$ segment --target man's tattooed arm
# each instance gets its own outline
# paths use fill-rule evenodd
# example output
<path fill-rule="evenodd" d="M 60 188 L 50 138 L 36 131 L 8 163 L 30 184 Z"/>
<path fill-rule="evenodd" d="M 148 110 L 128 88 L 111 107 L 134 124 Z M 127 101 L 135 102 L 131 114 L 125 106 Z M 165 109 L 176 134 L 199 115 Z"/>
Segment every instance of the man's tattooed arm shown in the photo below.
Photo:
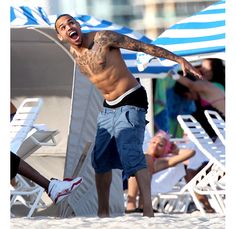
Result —
<path fill-rule="evenodd" d="M 121 34 L 111 31 L 104 31 L 99 33 L 97 42 L 101 42 L 101 45 L 106 45 L 111 47 L 127 49 L 129 50 L 143 52 L 147 54 L 149 54 L 156 57 L 168 59 L 176 62 L 180 64 L 182 68 L 184 76 L 187 74 L 187 71 L 200 78 L 202 78 L 202 76 L 200 72 L 196 69 L 187 61 L 182 57 L 178 56 L 171 52 L 161 47 L 160 47 L 150 44 L 145 43 L 140 41 Z"/>
<path fill-rule="evenodd" d="M 144 52 L 145 53 L 157 57 L 168 59 L 180 63 L 183 58 L 176 55 L 169 51 L 165 49 L 151 44 L 147 44 L 124 35 L 111 31 L 103 31 L 99 33 L 99 37 L 98 42 L 103 43 L 103 45 L 106 45 L 118 48 L 128 49 L 128 50 Z"/>

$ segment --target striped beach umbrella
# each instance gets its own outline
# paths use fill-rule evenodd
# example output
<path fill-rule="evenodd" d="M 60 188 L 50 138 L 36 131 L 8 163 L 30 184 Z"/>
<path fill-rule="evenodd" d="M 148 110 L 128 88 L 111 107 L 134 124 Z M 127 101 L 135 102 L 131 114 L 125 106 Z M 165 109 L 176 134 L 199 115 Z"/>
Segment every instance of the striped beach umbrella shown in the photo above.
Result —
<path fill-rule="evenodd" d="M 53 27 L 56 19 L 58 15 L 47 15 L 42 7 L 34 7 L 20 6 L 16 7 L 11 6 L 10 11 L 10 18 L 11 22 L 10 23 L 11 27 L 32 27 L 36 26 L 43 27 Z M 83 32 L 97 31 L 102 30 L 111 30 L 131 37 L 136 39 L 150 44 L 152 40 L 140 33 L 139 33 L 134 30 L 127 27 L 118 25 L 112 22 L 105 20 L 101 20 L 91 16 L 87 15 L 71 15 L 75 17 L 75 18 L 81 25 Z M 161 73 L 166 73 L 170 68 L 162 65 L 159 63 L 154 65 L 147 68 L 142 72 L 139 71 L 137 67 L 136 60 L 137 52 L 121 49 L 121 52 L 127 66 L 132 73 L 137 77 L 142 77 L 142 76 L 154 78 Z"/>
<path fill-rule="evenodd" d="M 225 0 L 222 0 L 213 4 L 201 11 L 197 13 L 192 16 L 180 21 L 165 31 L 155 40 L 151 43 L 156 45 L 167 49 L 178 55 L 185 57 L 188 61 L 195 61 L 210 57 L 225 59 Z M 145 69 L 153 59 L 157 59 L 152 56 L 141 53 L 137 53 L 137 59 L 138 69 L 141 71 Z M 177 63 L 164 59 L 158 59 L 162 64 L 166 66 L 172 66 Z"/>
<path fill-rule="evenodd" d="M 38 7 L 18 6 L 11 6 L 10 9 L 10 25 L 13 26 L 38 26 L 36 25 L 44 26 L 48 26 L 51 24 L 50 23 L 45 12 L 42 7 Z"/>

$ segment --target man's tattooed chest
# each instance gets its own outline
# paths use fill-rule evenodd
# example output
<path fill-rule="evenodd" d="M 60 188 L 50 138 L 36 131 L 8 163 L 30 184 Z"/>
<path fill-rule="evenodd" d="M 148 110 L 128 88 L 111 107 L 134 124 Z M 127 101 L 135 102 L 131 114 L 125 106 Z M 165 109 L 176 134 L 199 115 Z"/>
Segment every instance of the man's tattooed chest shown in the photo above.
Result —
<path fill-rule="evenodd" d="M 80 55 L 76 56 L 76 61 L 80 68 L 81 72 L 87 75 L 97 74 L 101 73 L 104 69 L 106 65 L 106 57 L 104 54 L 104 53 L 98 51 L 96 52 L 89 50 Z"/>

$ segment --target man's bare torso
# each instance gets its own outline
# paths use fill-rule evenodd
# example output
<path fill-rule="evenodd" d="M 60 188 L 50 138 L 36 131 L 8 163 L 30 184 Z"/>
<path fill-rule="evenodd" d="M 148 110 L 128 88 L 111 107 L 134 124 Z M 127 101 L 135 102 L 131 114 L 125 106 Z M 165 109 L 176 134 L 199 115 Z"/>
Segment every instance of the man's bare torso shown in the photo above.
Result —
<path fill-rule="evenodd" d="M 81 73 L 87 76 L 90 81 L 100 90 L 105 99 L 109 101 L 114 100 L 123 94 L 128 90 L 138 84 L 137 80 L 134 77 L 127 68 L 119 49 L 117 48 L 110 47 L 103 42 L 103 38 L 99 34 L 93 33 L 87 33 L 89 34 L 84 34 L 83 41 L 86 45 L 85 47 L 72 47 L 70 50 L 80 68 Z"/>

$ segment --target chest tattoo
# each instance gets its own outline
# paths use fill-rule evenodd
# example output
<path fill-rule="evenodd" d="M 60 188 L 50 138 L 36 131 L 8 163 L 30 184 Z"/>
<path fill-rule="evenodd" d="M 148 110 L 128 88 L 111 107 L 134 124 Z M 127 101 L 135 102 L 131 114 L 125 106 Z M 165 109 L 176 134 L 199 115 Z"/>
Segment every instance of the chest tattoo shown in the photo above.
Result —
<path fill-rule="evenodd" d="M 80 54 L 79 52 L 78 54 L 74 53 L 73 55 L 76 60 L 76 61 L 80 68 L 81 72 L 87 75 L 96 74 L 100 73 L 105 67 L 106 65 L 106 52 L 104 48 L 98 45 L 94 45 L 92 48 L 85 51 Z"/>

